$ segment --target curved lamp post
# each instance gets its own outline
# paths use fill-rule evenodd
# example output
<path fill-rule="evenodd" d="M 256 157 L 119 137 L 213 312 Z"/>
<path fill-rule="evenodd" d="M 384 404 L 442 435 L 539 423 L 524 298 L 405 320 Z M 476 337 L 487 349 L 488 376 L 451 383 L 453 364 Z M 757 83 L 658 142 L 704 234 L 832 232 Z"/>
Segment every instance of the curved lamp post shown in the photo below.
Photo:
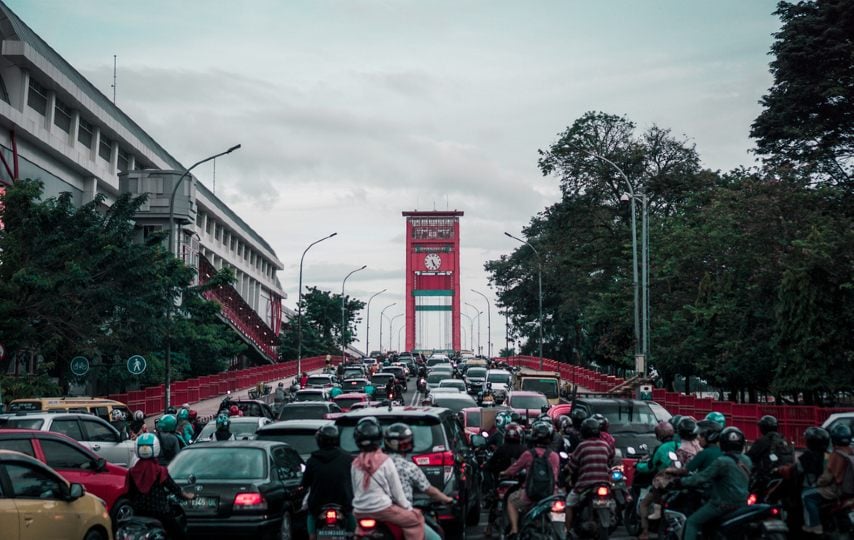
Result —
<path fill-rule="evenodd" d="M 472 317 L 466 314 L 461 311 L 460 314 L 468 319 L 470 323 L 469 337 L 470 345 L 470 349 L 474 352 L 474 322 Z"/>
<path fill-rule="evenodd" d="M 342 282 L 341 301 L 341 337 L 342 365 L 346 359 L 346 351 L 345 336 L 346 332 L 345 309 L 346 302 L 345 301 L 345 285 L 347 281 L 353 274 L 362 270 L 366 269 L 366 264 L 348 273 Z"/>
<path fill-rule="evenodd" d="M 480 292 L 472 288 L 471 291 L 481 296 L 487 303 L 487 315 L 488 337 L 487 341 L 488 357 L 492 359 L 492 352 L 491 329 L 491 305 L 487 296 Z"/>
<path fill-rule="evenodd" d="M 478 348 L 477 355 L 480 355 L 482 352 L 480 337 L 481 337 L 480 320 L 480 316 L 483 312 L 477 309 L 477 307 L 470 303 L 465 302 L 465 304 L 475 310 L 476 314 L 477 326 L 477 340 Z"/>
<path fill-rule="evenodd" d="M 299 277 L 298 306 L 298 364 L 297 375 L 302 374 L 301 365 L 301 353 L 302 335 L 301 331 L 302 309 L 302 293 L 303 271 L 303 264 L 306 253 L 315 245 L 337 235 L 337 232 L 334 232 L 329 235 L 313 242 L 307 246 L 302 255 L 300 260 Z"/>
<path fill-rule="evenodd" d="M 370 305 L 372 300 L 377 296 L 387 291 L 387 289 L 383 289 L 370 297 L 367 303 L 366 310 L 367 308 L 366 317 L 366 348 L 365 352 L 366 356 L 370 355 L 369 341 L 370 333 L 369 335 L 370 327 Z"/>
<path fill-rule="evenodd" d="M 403 313 L 399 313 L 401 314 L 398 314 L 393 317 L 389 318 L 389 345 L 388 350 L 390 351 L 392 347 L 392 342 L 393 336 L 392 329 L 393 321 L 397 319 L 398 318 L 403 316 Z"/>
<path fill-rule="evenodd" d="M 543 366 L 543 331 L 542 308 L 542 261 L 538 252 L 530 243 L 517 237 L 505 231 L 505 235 L 526 245 L 534 252 L 538 262 L 538 310 L 539 332 L 539 369 L 542 370 Z"/>
<path fill-rule="evenodd" d="M 379 343 L 380 341 L 380 353 L 382 353 L 382 330 L 383 326 L 382 325 L 384 312 L 391 307 L 396 305 L 396 302 L 392 303 L 387 306 L 381 311 L 380 330 Z"/>

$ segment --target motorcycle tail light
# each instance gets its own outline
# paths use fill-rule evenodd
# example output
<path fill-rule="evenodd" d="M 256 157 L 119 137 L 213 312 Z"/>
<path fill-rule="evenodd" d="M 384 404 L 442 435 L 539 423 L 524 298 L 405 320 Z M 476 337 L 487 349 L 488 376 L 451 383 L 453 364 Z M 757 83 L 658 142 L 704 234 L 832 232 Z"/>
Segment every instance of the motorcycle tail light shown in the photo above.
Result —
<path fill-rule="evenodd" d="M 565 511 L 566 506 L 565 501 L 561 500 L 557 500 L 552 503 L 551 510 L 551 512 L 561 513 Z"/>
<path fill-rule="evenodd" d="M 610 491 L 608 487 L 606 486 L 599 486 L 596 491 L 596 495 L 600 497 L 606 497 L 608 496 Z"/>
<path fill-rule="evenodd" d="M 358 524 L 362 529 L 371 529 L 375 528 L 377 523 L 375 519 L 369 518 L 362 518 L 364 519 L 359 519 Z"/>
<path fill-rule="evenodd" d="M 327 525 L 335 525 L 338 521 L 338 512 L 335 510 L 327 510 L 325 513 L 325 520 Z"/>
<path fill-rule="evenodd" d="M 757 503 L 757 498 L 756 494 L 750 493 L 747 499 L 747 503 L 750 507 L 751 506 Z"/>
<path fill-rule="evenodd" d="M 776 507 L 772 507 L 770 511 L 771 515 L 774 516 L 779 516 L 780 512 L 780 509 Z"/>

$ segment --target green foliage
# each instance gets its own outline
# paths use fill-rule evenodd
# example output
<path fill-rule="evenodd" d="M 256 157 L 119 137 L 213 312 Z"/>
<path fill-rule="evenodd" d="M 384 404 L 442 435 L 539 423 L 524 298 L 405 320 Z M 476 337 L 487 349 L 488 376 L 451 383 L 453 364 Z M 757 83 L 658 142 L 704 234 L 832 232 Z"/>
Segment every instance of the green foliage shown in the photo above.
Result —
<path fill-rule="evenodd" d="M 302 298 L 302 356 L 306 357 L 329 354 L 340 354 L 342 338 L 342 295 L 320 290 L 310 286 Z M 344 300 L 344 343 L 348 345 L 353 342 L 357 327 L 361 320 L 358 314 L 365 306 L 364 302 L 345 295 Z M 292 319 L 283 329 L 280 335 L 279 351 L 284 360 L 297 359 L 298 340 L 297 319 Z"/>

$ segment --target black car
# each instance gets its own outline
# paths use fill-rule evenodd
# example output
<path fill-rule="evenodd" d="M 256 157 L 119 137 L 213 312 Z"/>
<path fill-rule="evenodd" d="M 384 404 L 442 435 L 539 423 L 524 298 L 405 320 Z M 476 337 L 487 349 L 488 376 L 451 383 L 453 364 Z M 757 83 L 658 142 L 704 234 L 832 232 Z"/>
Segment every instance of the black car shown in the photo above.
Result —
<path fill-rule="evenodd" d="M 351 379 L 346 379 L 342 381 L 341 388 L 344 393 L 365 393 L 365 387 L 371 385 L 371 383 L 368 379 L 364 378 L 353 378 Z"/>
<path fill-rule="evenodd" d="M 269 440 L 286 443 L 296 450 L 305 462 L 312 452 L 318 449 L 315 435 L 318 429 L 324 425 L 334 423 L 330 420 L 314 420 L 302 419 L 277 422 L 262 427 L 256 433 L 256 440 Z"/>
<path fill-rule="evenodd" d="M 398 366 L 389 366 L 387 367 L 383 367 L 380 374 L 386 373 L 390 373 L 394 375 L 397 381 L 397 383 L 401 385 L 405 391 L 408 389 L 407 384 L 407 372 L 406 368 Z"/>
<path fill-rule="evenodd" d="M 332 413 L 341 413 L 340 407 L 334 403 L 317 401 L 319 402 L 296 402 L 283 405 L 279 413 L 278 421 L 289 420 L 308 419 L 315 420 L 324 419 L 327 414 Z"/>
<path fill-rule="evenodd" d="M 655 426 L 659 420 L 655 412 L 650 406 L 650 402 L 640 400 L 613 398 L 579 397 L 574 401 L 573 409 L 583 409 L 590 416 L 594 414 L 603 414 L 609 421 L 609 433 L 614 437 L 617 447 L 625 458 L 637 458 L 647 453 L 640 446 L 645 444 L 647 449 L 653 449 L 659 446 L 654 432 Z M 632 448 L 633 452 L 629 452 L 628 448 Z"/>
<path fill-rule="evenodd" d="M 381 395 L 383 393 L 386 386 L 389 380 L 397 380 L 397 376 L 392 373 L 375 373 L 371 378 L 371 385 L 375 387 L 376 391 Z"/>
<path fill-rule="evenodd" d="M 304 493 L 300 486 L 303 463 L 297 451 L 286 444 L 272 441 L 222 441 L 189 446 L 182 450 L 168 466 L 170 474 L 181 487 L 194 484 L 195 499 L 180 502 L 186 515 L 188 534 L 217 538 L 241 536 L 254 538 L 270 535 L 276 538 L 293 538 L 294 528 L 303 526 L 304 516 L 299 515 Z"/>
<path fill-rule="evenodd" d="M 358 453 L 353 436 L 355 426 L 360 419 L 369 416 L 376 417 L 383 427 L 399 422 L 406 423 L 412 429 L 414 448 L 409 456 L 422 470 L 433 486 L 454 498 L 460 497 L 465 505 L 465 526 L 476 526 L 479 520 L 481 495 L 478 475 L 474 473 L 477 466 L 472 449 L 467 441 L 457 415 L 448 409 L 432 407 L 375 407 L 360 409 L 343 414 L 335 420 L 341 435 L 341 448 L 354 454 Z M 443 508 L 437 515 L 443 522 L 456 521 L 457 517 L 451 508 Z M 415 499 L 428 498 L 422 493 L 415 493 Z"/>
<path fill-rule="evenodd" d="M 464 393 L 450 394 L 441 393 L 443 394 L 435 394 L 429 398 L 432 402 L 432 406 L 447 408 L 451 410 L 455 413 L 459 413 L 463 409 L 478 406 L 477 402 L 470 396 Z"/>

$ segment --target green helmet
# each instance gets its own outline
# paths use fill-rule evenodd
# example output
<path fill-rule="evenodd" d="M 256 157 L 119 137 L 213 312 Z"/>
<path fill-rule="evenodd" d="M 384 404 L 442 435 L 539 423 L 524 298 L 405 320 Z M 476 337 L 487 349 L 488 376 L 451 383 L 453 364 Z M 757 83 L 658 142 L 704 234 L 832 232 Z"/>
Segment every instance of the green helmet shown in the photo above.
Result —
<path fill-rule="evenodd" d="M 506 426 L 513 421 L 511 413 L 508 411 L 501 411 L 496 415 L 495 422 L 496 426 L 498 430 L 503 432 Z"/>
<path fill-rule="evenodd" d="M 187 420 L 189 420 L 189 410 L 185 408 L 182 408 L 178 410 L 176 417 L 178 421 Z"/>
<path fill-rule="evenodd" d="M 216 429 L 219 431 L 224 431 L 229 430 L 230 426 L 230 418 L 228 414 L 219 414 L 216 419 Z"/>
<path fill-rule="evenodd" d="M 157 425 L 158 429 L 163 432 L 175 432 L 177 427 L 177 420 L 175 416 L 170 414 L 167 414 L 160 418 Z"/>
<path fill-rule="evenodd" d="M 721 426 L 721 428 L 726 428 L 726 420 L 724 414 L 716 411 L 712 411 L 706 415 L 705 420 L 713 421 L 714 422 Z"/>
<path fill-rule="evenodd" d="M 339 387 L 334 387 L 330 392 L 330 398 L 334 398 L 342 394 L 343 390 Z"/>
<path fill-rule="evenodd" d="M 158 457 L 160 452 L 159 444 L 155 435 L 151 433 L 143 433 L 136 439 L 136 454 L 141 459 L 149 459 Z"/>

